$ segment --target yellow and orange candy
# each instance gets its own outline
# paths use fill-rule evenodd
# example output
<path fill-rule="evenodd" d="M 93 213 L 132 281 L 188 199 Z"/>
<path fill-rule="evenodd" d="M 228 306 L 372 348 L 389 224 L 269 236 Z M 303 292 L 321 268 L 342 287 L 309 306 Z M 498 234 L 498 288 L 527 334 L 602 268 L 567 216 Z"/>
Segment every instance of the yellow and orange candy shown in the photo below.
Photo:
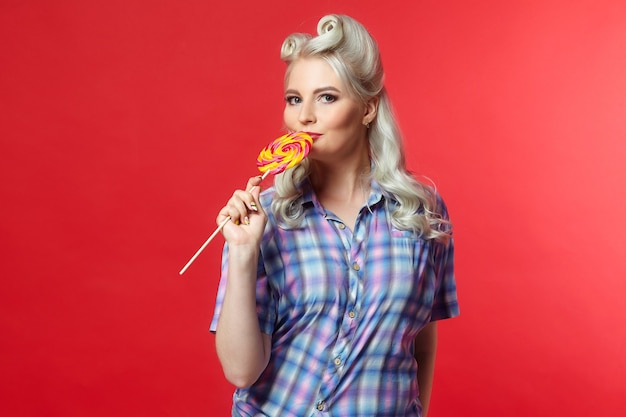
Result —
<path fill-rule="evenodd" d="M 276 139 L 263 149 L 261 151 L 257 159 L 257 167 L 263 173 L 277 174 L 282 172 L 297 165 L 307 156 L 310 151 L 314 141 L 319 135 L 306 132 L 294 132 L 282 136 Z"/>

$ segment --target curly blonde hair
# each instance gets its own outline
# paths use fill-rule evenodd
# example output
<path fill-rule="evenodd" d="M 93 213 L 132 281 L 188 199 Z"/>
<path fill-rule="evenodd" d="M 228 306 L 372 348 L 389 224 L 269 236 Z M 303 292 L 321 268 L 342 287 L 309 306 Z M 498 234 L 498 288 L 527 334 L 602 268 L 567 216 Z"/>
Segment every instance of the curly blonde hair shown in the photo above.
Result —
<path fill-rule="evenodd" d="M 378 182 L 385 196 L 396 202 L 391 211 L 392 224 L 398 229 L 414 231 L 424 238 L 446 242 L 451 234 L 451 225 L 446 216 L 442 216 L 444 209 L 435 189 L 418 181 L 406 168 L 402 139 L 389 98 L 383 83 L 384 73 L 377 43 L 363 25 L 347 15 L 330 14 L 320 19 L 317 28 L 318 36 L 301 33 L 293 33 L 284 40 L 281 50 L 281 59 L 288 64 L 284 80 L 289 78 L 292 63 L 300 58 L 322 58 L 329 64 L 347 87 L 350 94 L 365 102 L 376 95 L 379 101 L 376 119 L 372 122 L 368 131 L 372 168 L 370 176 Z M 276 176 L 274 181 L 275 193 L 271 208 L 276 218 L 282 226 L 290 228 L 299 227 L 302 219 L 302 206 L 297 203 L 302 194 L 298 187 L 310 174 L 310 165 L 306 159 L 301 164 Z"/>

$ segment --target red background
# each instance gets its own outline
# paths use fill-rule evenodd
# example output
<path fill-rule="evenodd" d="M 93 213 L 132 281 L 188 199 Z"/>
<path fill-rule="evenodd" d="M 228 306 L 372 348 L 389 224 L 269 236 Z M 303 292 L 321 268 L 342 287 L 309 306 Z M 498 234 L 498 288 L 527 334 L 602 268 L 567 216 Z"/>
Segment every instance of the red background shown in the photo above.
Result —
<path fill-rule="evenodd" d="M 442 324 L 431 416 L 621 416 L 626 408 L 624 280 L 626 152 L 626 4 L 623 0 L 447 1 L 387 2 L 361 0 L 300 2 L 134 0 L 86 1 L 3 0 L 0 5 L 0 241 L 2 289 L 0 296 L 0 407 L 6 416 L 229 416 L 231 386 L 224 380 L 208 329 L 216 294 L 222 238 L 218 237 L 181 278 L 177 273 L 213 230 L 215 215 L 232 191 L 256 172 L 254 161 L 260 148 L 281 133 L 283 65 L 277 56 L 282 39 L 291 31 L 313 31 L 319 17 L 328 12 L 348 13 L 365 23 L 380 42 L 387 71 L 387 83 L 407 140 L 407 155 L 411 169 L 433 178 L 447 201 L 456 226 L 458 286 L 462 315 Z"/>

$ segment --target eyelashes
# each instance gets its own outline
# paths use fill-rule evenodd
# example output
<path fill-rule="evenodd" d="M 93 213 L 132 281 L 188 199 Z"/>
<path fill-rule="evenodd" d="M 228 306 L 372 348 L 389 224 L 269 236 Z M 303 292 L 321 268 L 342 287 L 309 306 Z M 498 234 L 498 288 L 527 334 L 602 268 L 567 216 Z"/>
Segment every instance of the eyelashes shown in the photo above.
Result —
<path fill-rule="evenodd" d="M 301 103 L 302 99 L 296 96 L 286 96 L 285 98 L 285 102 L 289 105 L 295 105 Z"/>
<path fill-rule="evenodd" d="M 330 94 L 322 94 L 319 99 L 321 102 L 325 103 L 329 103 L 333 102 L 337 100 L 337 96 Z"/>
<path fill-rule="evenodd" d="M 331 94 L 320 94 L 315 100 L 322 103 L 332 103 L 334 102 L 339 98 L 335 95 Z M 289 95 L 285 97 L 285 102 L 289 105 L 294 105 L 301 104 L 303 100 L 301 97 L 294 95 Z"/>

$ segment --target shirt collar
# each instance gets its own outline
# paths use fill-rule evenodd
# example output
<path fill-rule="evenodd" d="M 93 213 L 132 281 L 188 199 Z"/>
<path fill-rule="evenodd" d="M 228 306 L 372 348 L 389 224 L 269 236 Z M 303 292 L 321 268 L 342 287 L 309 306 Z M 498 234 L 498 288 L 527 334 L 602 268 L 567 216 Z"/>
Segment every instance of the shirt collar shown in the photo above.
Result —
<path fill-rule="evenodd" d="M 307 177 L 301 184 L 301 188 L 303 193 L 301 199 L 302 206 L 305 207 L 310 205 L 314 205 L 319 206 L 316 196 L 311 183 Z M 371 181 L 370 192 L 369 196 L 367 200 L 367 205 L 372 207 L 382 201 L 383 201 L 384 195 L 379 183 L 373 179 Z"/>

